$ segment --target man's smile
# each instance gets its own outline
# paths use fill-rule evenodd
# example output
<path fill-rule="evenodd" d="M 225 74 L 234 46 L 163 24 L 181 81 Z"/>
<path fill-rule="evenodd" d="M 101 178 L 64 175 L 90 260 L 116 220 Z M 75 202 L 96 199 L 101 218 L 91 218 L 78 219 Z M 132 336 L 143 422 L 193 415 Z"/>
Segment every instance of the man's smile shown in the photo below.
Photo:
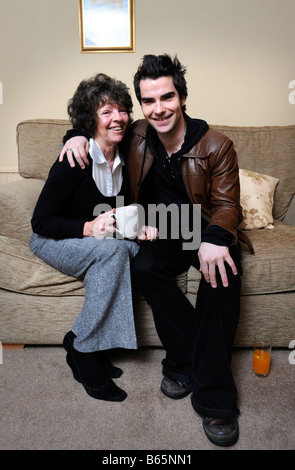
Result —
<path fill-rule="evenodd" d="M 154 120 L 158 122 L 163 122 L 169 120 L 172 115 L 171 113 L 169 116 L 161 117 L 155 117 Z"/>

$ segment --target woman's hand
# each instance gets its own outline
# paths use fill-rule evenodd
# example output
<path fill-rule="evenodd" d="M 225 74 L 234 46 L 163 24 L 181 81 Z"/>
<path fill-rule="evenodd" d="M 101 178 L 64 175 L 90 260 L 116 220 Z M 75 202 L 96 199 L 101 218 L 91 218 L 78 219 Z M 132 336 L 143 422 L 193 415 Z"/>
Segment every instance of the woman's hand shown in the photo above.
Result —
<path fill-rule="evenodd" d="M 159 235 L 158 230 L 156 227 L 152 227 L 144 225 L 145 226 L 142 226 L 138 233 L 137 238 L 140 241 L 147 240 L 152 241 L 158 238 Z"/>
<path fill-rule="evenodd" d="M 59 157 L 59 162 L 63 161 L 64 156 L 66 153 L 68 161 L 71 167 L 75 166 L 74 156 L 75 158 L 82 169 L 84 169 L 85 165 L 89 165 L 89 160 L 88 162 L 87 156 L 89 149 L 89 142 L 86 137 L 81 136 L 73 137 L 67 141 L 62 150 Z"/>
<path fill-rule="evenodd" d="M 99 238 L 99 239 L 104 238 L 111 234 L 115 232 L 115 226 L 114 228 L 115 219 L 112 215 L 115 213 L 115 209 L 101 214 L 92 221 L 84 223 L 83 236 Z"/>

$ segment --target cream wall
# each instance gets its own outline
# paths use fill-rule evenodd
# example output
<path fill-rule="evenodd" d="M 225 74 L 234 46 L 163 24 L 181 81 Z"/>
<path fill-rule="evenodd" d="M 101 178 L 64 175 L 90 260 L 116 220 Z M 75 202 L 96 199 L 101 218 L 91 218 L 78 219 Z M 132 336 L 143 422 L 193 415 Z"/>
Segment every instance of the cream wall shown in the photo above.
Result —
<path fill-rule="evenodd" d="M 3 102 L 0 106 L 0 171 L 17 171 L 17 153 L 15 141 L 15 127 L 22 120 L 36 118 L 67 118 L 66 103 L 73 93 L 80 80 L 101 71 L 121 79 L 131 88 L 133 96 L 132 77 L 142 56 L 147 53 L 164 53 L 177 54 L 182 63 L 187 65 L 187 78 L 189 90 L 187 109 L 190 115 L 205 119 L 210 123 L 235 125 L 282 125 L 295 124 L 295 105 L 289 102 L 289 83 L 295 79 L 294 47 L 295 41 L 295 0 L 186 0 L 136 0 L 136 53 L 80 54 L 79 38 L 78 0 L 0 0 L 0 79 Z M 141 117 L 140 107 L 135 103 L 135 118 Z"/>

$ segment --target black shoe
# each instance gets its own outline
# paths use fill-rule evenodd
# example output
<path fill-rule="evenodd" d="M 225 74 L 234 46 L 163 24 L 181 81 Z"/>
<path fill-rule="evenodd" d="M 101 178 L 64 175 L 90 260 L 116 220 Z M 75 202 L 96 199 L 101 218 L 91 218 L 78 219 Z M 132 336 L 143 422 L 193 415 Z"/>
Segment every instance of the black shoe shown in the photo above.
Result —
<path fill-rule="evenodd" d="M 67 351 L 67 355 L 66 360 L 73 373 L 75 380 L 76 380 L 83 385 L 88 395 L 96 399 L 108 401 L 123 401 L 127 396 L 126 392 L 118 387 L 106 374 L 95 353 L 81 353 L 74 348 L 71 343 L 72 336 L 71 332 L 66 334 L 63 342 L 65 350 Z"/>
<path fill-rule="evenodd" d="M 164 394 L 168 397 L 174 399 L 180 399 L 185 397 L 192 392 L 192 388 L 190 384 L 186 382 L 183 382 L 170 379 L 170 378 L 165 377 L 162 379 L 161 386 L 161 390 L 163 394 Z"/>
<path fill-rule="evenodd" d="M 239 436 L 239 432 L 238 421 L 236 418 L 231 420 L 227 419 L 215 418 L 203 418 L 203 427 L 206 435 L 211 442 L 216 445 L 221 446 L 230 446 L 234 445 L 237 441 Z"/>
<path fill-rule="evenodd" d="M 106 356 L 106 352 L 104 351 L 98 351 L 97 353 L 99 356 L 100 361 L 105 371 L 110 378 L 118 378 L 122 375 L 123 371 L 118 367 L 114 366 L 108 359 Z M 70 331 L 65 335 L 64 342 L 64 347 L 67 352 L 69 350 L 66 348 L 69 348 L 73 346 L 73 342 L 76 336 L 72 331 Z"/>

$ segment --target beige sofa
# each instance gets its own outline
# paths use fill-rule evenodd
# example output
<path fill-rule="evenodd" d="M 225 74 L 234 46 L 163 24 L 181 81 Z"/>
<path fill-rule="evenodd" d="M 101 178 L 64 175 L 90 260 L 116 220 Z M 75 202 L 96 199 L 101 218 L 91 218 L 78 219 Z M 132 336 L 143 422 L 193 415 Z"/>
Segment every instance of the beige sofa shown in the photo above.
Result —
<path fill-rule="evenodd" d="M 29 241 L 31 233 L 30 219 L 37 199 L 54 159 L 59 155 L 61 139 L 70 125 L 66 120 L 32 120 L 21 122 L 17 128 L 17 138 L 19 161 L 19 172 L 23 179 L 12 183 L 0 185 L 1 213 L 0 254 L 0 342 L 5 343 L 46 344 L 61 344 L 64 335 L 71 327 L 83 304 L 84 290 L 82 281 L 62 274 L 48 266 L 32 254 L 29 248 Z M 236 346 L 247 347 L 252 345 L 254 332 L 264 329 L 273 335 L 273 345 L 277 347 L 288 347 L 290 341 L 295 339 L 295 138 L 295 126 L 279 127 L 239 127 L 213 126 L 230 137 L 234 142 L 239 158 L 239 167 L 276 178 L 280 181 L 271 179 L 272 188 L 262 187 L 258 198 L 266 197 L 272 220 L 264 221 L 265 228 L 246 230 L 255 247 L 255 255 L 250 254 L 247 247 L 243 246 L 243 268 L 241 308 L 241 316 L 236 338 Z M 135 315 L 139 344 L 146 346 L 160 346 L 155 329 L 150 308 L 139 294 L 134 293 Z M 193 268 L 179 277 L 179 285 L 194 304 L 200 274 Z M 253 191 L 245 188 L 242 197 L 246 205 L 256 195 Z M 245 214 L 252 223 L 256 216 L 261 219 L 259 212 L 249 208 Z M 251 173 L 249 182 L 260 184 L 262 178 Z"/>

